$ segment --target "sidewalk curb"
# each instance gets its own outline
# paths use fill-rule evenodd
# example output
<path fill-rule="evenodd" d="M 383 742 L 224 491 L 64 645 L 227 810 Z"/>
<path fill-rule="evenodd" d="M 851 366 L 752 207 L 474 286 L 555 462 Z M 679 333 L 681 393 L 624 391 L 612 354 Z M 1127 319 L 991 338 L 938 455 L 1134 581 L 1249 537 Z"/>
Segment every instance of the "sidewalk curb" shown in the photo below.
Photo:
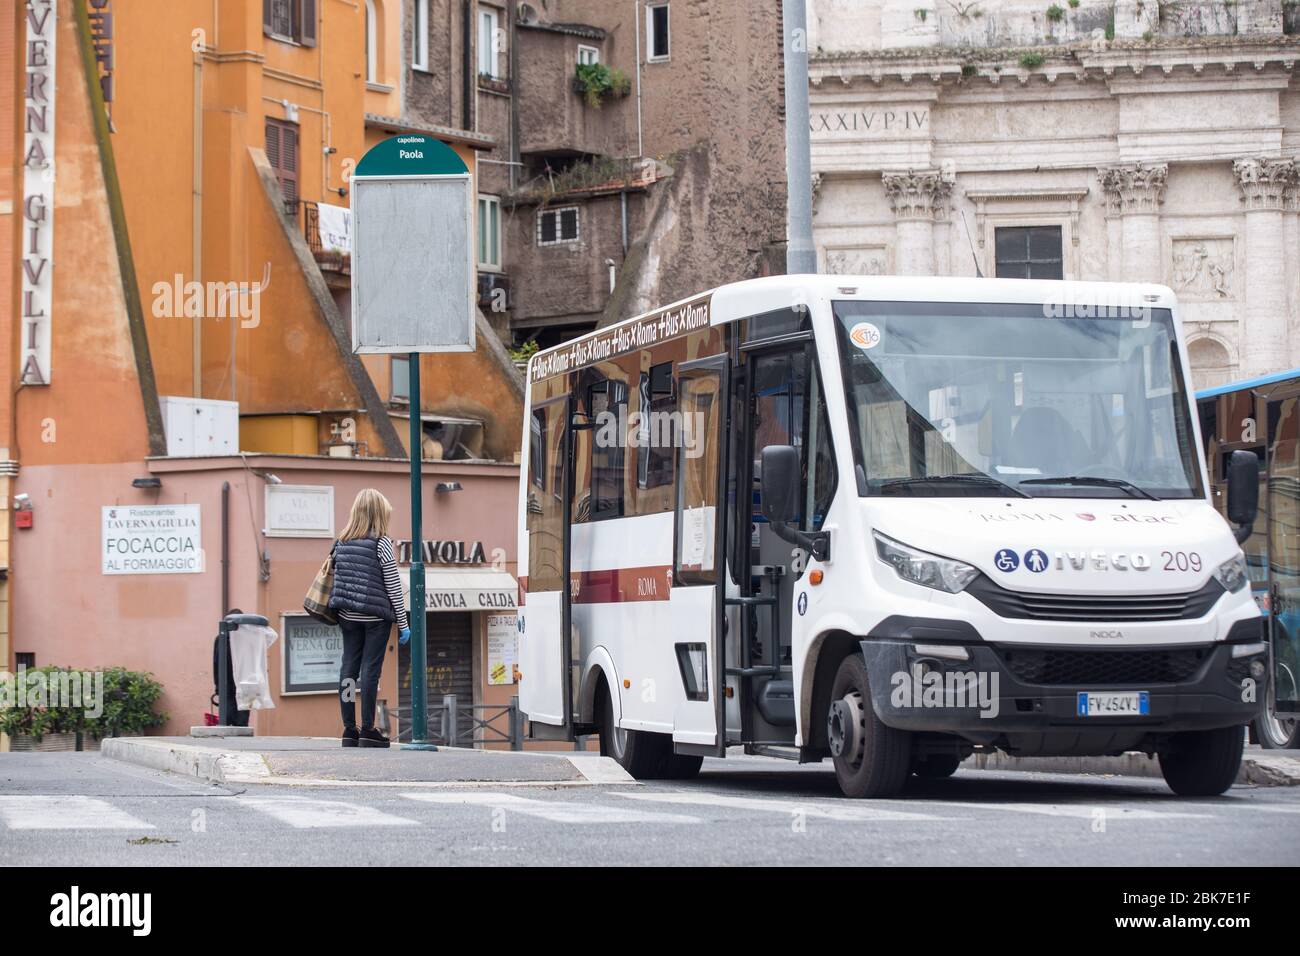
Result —
<path fill-rule="evenodd" d="M 561 752 L 529 752 L 566 760 L 581 776 L 581 780 L 521 780 L 499 781 L 469 780 L 430 781 L 352 780 L 274 775 L 261 753 L 254 751 L 223 751 L 217 748 L 160 741 L 147 738 L 110 738 L 103 741 L 101 756 L 152 769 L 196 778 L 211 784 L 227 786 L 264 785 L 299 787 L 399 787 L 413 789 L 487 787 L 567 787 L 612 784 L 637 784 L 636 780 L 612 758 L 594 755 L 586 756 Z M 510 751 L 471 750 L 475 753 L 501 755 Z"/>
<path fill-rule="evenodd" d="M 1140 753 L 1128 753 L 1115 757 L 1015 757 L 999 752 L 989 754 L 975 754 L 961 765 L 961 769 L 980 770 L 1102 775 L 1111 776 L 1162 777 L 1158 761 Z M 1244 758 L 1236 783 L 1259 786 L 1300 786 L 1300 758 L 1252 752 Z"/>
<path fill-rule="evenodd" d="M 194 777 L 216 784 L 272 783 L 272 773 L 260 753 L 222 751 L 212 748 L 151 741 L 147 738 L 112 738 L 104 740 L 101 749 L 102 756 L 158 770 Z"/>

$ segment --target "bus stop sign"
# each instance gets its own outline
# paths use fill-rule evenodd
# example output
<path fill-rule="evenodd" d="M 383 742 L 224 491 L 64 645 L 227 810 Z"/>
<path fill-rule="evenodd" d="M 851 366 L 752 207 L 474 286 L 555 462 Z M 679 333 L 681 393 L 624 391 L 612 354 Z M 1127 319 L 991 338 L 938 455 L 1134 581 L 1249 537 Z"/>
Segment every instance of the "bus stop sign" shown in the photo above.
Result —
<path fill-rule="evenodd" d="M 353 227 L 351 272 L 353 352 L 362 353 L 473 352 L 476 305 L 472 181 L 466 165 L 451 147 L 429 136 L 411 134 L 390 138 L 370 148 L 357 166 L 350 180 Z"/>

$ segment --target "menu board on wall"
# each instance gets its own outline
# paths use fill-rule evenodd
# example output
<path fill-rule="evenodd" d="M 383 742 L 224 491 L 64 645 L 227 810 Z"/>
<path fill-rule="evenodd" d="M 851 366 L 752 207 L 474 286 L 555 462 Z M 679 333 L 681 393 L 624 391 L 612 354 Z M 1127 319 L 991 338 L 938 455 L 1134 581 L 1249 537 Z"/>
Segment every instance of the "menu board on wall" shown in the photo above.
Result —
<path fill-rule="evenodd" d="M 343 642 L 340 628 L 336 625 L 329 625 L 304 615 L 286 615 L 283 619 L 283 643 L 282 693 L 337 693 L 341 668 Z"/>
<path fill-rule="evenodd" d="M 517 671 L 518 633 L 515 613 L 487 615 L 487 644 L 488 684 L 492 686 L 515 684 L 518 678 Z"/>

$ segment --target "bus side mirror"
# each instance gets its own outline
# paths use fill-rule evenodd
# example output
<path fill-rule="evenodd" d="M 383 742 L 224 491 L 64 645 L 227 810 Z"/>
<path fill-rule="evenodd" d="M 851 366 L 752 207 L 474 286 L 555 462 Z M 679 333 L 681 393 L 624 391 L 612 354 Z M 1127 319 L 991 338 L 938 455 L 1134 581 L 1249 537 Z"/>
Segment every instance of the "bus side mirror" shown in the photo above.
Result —
<path fill-rule="evenodd" d="M 1228 465 L 1227 514 L 1230 521 L 1238 526 L 1235 532 L 1239 544 L 1250 537 L 1258 511 L 1259 481 L 1259 460 L 1254 453 L 1242 450 L 1232 451 Z"/>
<path fill-rule="evenodd" d="M 761 455 L 760 478 L 761 506 L 762 514 L 773 525 L 794 521 L 798 512 L 798 495 L 800 480 L 800 463 L 798 450 L 789 445 L 774 445 L 763 448 Z"/>

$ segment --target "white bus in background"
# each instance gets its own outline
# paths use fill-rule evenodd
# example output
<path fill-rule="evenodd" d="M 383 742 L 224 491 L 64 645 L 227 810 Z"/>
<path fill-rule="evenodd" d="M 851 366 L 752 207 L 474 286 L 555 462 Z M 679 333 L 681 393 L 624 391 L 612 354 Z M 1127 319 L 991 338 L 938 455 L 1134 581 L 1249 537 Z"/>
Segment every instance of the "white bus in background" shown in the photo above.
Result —
<path fill-rule="evenodd" d="M 1234 781 L 1267 654 L 1238 539 L 1250 531 L 1258 493 L 1257 460 L 1247 453 L 1233 458 L 1228 525 L 1210 504 L 1175 297 L 1162 286 L 1008 280 L 800 275 L 731 284 L 538 353 L 529 364 L 519 515 L 521 705 L 535 738 L 600 733 L 601 747 L 638 778 L 688 776 L 732 747 L 809 762 L 832 758 L 841 789 L 853 797 L 898 793 L 909 776 L 946 777 L 974 750 L 1033 755 L 1157 754 L 1166 780 L 1178 794 L 1220 794 Z"/>

